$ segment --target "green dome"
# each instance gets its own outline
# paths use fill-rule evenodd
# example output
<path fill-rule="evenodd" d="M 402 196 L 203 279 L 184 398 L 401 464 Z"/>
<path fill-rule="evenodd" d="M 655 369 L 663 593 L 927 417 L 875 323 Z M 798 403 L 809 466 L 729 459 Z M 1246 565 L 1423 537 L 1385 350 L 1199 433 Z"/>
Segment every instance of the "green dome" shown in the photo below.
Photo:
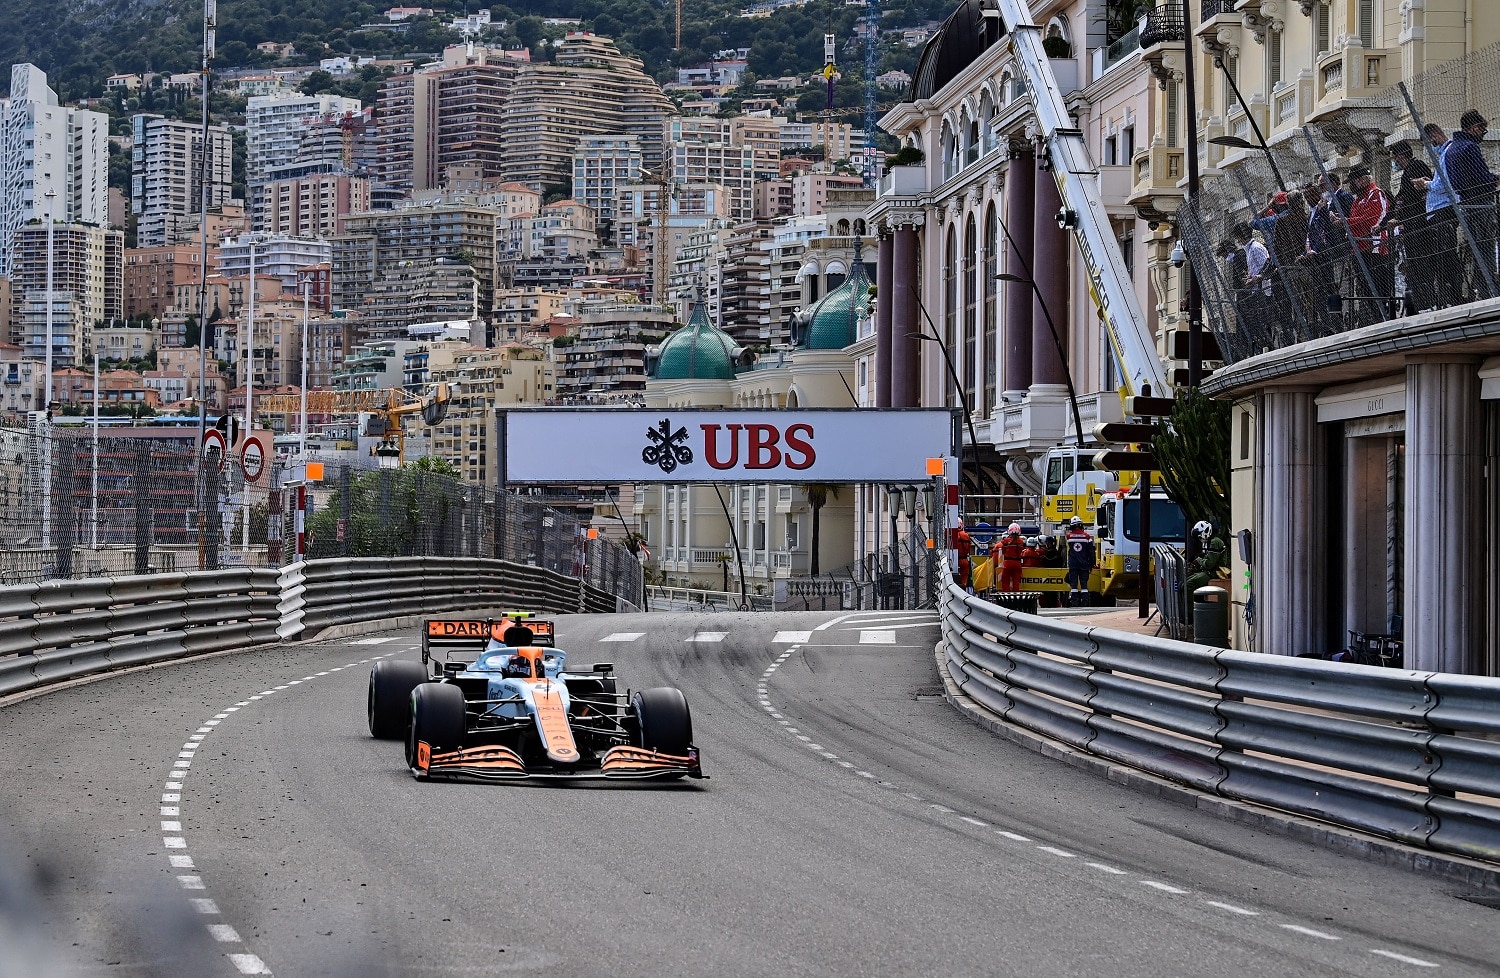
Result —
<path fill-rule="evenodd" d="M 860 245 L 856 240 L 853 266 L 846 281 L 813 304 L 799 316 L 802 324 L 799 347 L 811 350 L 833 350 L 845 348 L 855 342 L 857 330 L 856 324 L 860 318 L 868 317 L 873 288 L 862 259 Z"/>
<path fill-rule="evenodd" d="M 734 360 L 740 349 L 728 334 L 712 325 L 708 317 L 706 308 L 700 297 L 687 324 L 669 336 L 660 347 L 653 377 L 657 380 L 730 380 L 734 378 Z"/>

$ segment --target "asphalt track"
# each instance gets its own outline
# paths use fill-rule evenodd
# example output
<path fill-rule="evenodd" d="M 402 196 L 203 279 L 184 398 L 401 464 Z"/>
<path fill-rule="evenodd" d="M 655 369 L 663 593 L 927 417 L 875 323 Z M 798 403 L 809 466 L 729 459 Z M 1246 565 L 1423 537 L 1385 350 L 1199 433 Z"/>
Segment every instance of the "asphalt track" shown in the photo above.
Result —
<path fill-rule="evenodd" d="M 0 709 L 0 735 L 11 760 L 0 805 L 0 976 L 479 975 L 524 972 L 561 976 L 1355 976 L 1500 975 L 1500 902 L 1450 882 L 1336 854 L 1150 798 L 1018 747 L 968 722 L 943 700 L 932 653 L 938 630 L 931 615 L 866 613 L 585 616 L 560 618 L 557 641 L 577 662 L 615 661 L 623 686 L 678 685 L 688 698 L 708 780 L 671 786 L 418 784 L 403 768 L 400 745 L 368 738 L 363 707 L 370 659 L 415 656 L 415 629 L 199 660 L 70 687 Z"/>

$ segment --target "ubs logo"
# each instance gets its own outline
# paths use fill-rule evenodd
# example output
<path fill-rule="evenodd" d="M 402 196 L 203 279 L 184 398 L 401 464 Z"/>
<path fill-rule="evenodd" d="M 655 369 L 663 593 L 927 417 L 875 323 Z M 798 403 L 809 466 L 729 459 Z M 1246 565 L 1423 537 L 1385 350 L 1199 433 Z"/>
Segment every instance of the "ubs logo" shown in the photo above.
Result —
<path fill-rule="evenodd" d="M 645 464 L 659 467 L 665 473 L 670 474 L 680 465 L 692 464 L 694 457 L 692 449 L 684 443 L 687 438 L 687 428 L 680 427 L 673 431 L 669 419 L 663 418 L 656 426 L 647 429 L 646 433 L 650 443 L 642 450 L 642 460 Z"/>

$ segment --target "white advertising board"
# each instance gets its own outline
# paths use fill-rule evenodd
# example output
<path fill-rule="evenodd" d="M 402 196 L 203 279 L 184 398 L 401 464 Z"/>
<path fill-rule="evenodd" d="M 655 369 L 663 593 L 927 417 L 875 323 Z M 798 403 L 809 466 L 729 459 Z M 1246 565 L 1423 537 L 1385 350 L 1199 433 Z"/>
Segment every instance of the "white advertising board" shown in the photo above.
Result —
<path fill-rule="evenodd" d="M 594 484 L 598 483 L 817 482 L 840 483 L 924 481 L 927 477 L 927 459 L 952 456 L 955 445 L 955 414 L 945 409 L 774 410 L 573 408 L 500 411 L 501 483 Z"/>

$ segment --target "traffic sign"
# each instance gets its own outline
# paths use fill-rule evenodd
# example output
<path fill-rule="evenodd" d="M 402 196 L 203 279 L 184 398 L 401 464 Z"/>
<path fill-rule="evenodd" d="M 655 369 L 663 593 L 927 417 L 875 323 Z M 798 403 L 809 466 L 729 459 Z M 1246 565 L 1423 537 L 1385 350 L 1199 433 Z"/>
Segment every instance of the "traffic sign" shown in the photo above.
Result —
<path fill-rule="evenodd" d="M 1093 457 L 1094 469 L 1102 471 L 1158 471 L 1159 467 L 1153 452 L 1136 452 L 1117 450 L 1106 450 L 1096 453 Z"/>
<path fill-rule="evenodd" d="M 1125 398 L 1125 408 L 1126 415 L 1135 416 L 1151 416 L 1164 417 L 1171 416 L 1175 402 L 1174 398 L 1138 395 Z"/>
<path fill-rule="evenodd" d="M 205 431 L 202 443 L 202 452 L 205 460 L 211 464 L 216 465 L 220 472 L 223 468 L 226 453 L 224 435 L 216 429 L 209 429 Z"/>
<path fill-rule="evenodd" d="M 255 436 L 245 438 L 241 452 L 241 463 L 245 478 L 249 482 L 259 482 L 265 470 L 265 449 L 259 437 Z"/>
<path fill-rule="evenodd" d="M 981 520 L 968 530 L 971 540 L 976 544 L 987 547 L 994 541 L 996 533 L 995 528 L 987 522 Z"/>
<path fill-rule="evenodd" d="M 1101 442 L 1127 443 L 1132 444 L 1149 443 L 1157 432 L 1155 424 L 1144 423 L 1110 422 L 1095 425 L 1093 431 L 1095 439 Z"/>

